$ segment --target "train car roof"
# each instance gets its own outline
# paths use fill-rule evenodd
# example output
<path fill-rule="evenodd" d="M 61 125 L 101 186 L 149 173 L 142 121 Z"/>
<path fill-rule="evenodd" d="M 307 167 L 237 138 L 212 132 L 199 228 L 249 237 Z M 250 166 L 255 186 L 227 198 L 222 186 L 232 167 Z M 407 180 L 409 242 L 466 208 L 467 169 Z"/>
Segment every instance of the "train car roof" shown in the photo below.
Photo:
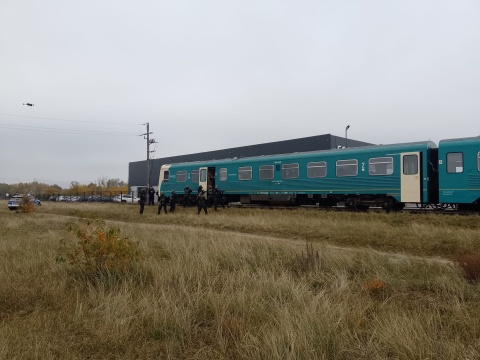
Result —
<path fill-rule="evenodd" d="M 184 165 L 207 164 L 215 165 L 216 164 L 228 162 L 234 162 L 240 160 L 252 160 L 252 161 L 281 158 L 288 158 L 300 156 L 309 156 L 319 154 L 329 155 L 330 154 L 338 154 L 346 152 L 356 153 L 356 152 L 368 150 L 378 150 L 391 148 L 394 149 L 399 149 L 409 147 L 422 146 L 428 148 L 437 148 L 436 144 L 431 141 L 419 141 L 419 142 L 373 145 L 358 147 L 335 149 L 322 150 L 303 152 L 286 153 L 282 154 L 263 155 L 247 157 L 238 157 L 221 159 L 201 160 L 192 162 L 176 163 L 168 163 L 161 166 L 171 166 L 180 164 Z"/>
<path fill-rule="evenodd" d="M 476 136 L 474 137 L 456 138 L 447 139 L 443 139 L 439 141 L 439 146 L 441 143 L 452 142 L 458 142 L 463 141 L 461 142 L 467 141 L 471 141 L 480 140 L 480 136 Z"/>

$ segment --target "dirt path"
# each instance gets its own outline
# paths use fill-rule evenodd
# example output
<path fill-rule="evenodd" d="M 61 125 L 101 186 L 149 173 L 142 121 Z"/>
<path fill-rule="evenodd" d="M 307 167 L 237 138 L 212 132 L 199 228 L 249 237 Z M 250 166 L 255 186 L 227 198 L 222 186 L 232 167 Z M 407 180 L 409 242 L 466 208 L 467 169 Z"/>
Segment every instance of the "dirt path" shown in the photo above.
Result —
<path fill-rule="evenodd" d="M 317 242 L 313 242 L 311 243 L 314 248 L 319 245 L 332 249 L 345 252 L 351 252 L 361 254 L 374 254 L 387 257 L 393 260 L 401 262 L 407 262 L 411 261 L 442 264 L 446 265 L 453 266 L 453 262 L 447 259 L 438 257 L 426 257 L 402 253 L 395 253 L 380 251 L 370 248 L 365 248 L 345 247 Z M 276 243 L 281 242 L 286 244 L 298 246 L 301 250 L 305 250 L 307 245 L 306 241 L 292 238 L 285 238 L 272 236 L 261 234 L 253 234 L 234 231 L 222 230 L 203 228 L 206 233 L 230 235 L 233 235 L 245 238 L 256 239 L 263 241 L 270 241 Z M 154 229 L 162 228 L 171 230 L 186 229 L 197 229 L 199 227 L 183 225 L 156 224 L 142 223 L 142 226 Z M 129 222 L 110 220 L 106 220 L 107 223 L 123 225 L 128 224 L 134 224 Z M 52 215 L 51 216 L 79 219 L 78 217 L 66 215 Z M 48 216 L 46 213 L 44 216 Z"/>

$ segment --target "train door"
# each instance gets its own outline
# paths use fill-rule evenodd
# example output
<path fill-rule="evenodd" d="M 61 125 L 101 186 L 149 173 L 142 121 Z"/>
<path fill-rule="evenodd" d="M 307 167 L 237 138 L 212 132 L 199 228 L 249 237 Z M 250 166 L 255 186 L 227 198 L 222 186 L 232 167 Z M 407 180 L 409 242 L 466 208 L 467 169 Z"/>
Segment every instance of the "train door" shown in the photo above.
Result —
<path fill-rule="evenodd" d="M 209 191 L 212 191 L 216 186 L 216 180 L 215 167 L 209 167 L 207 177 L 208 175 L 208 187 Z"/>
<path fill-rule="evenodd" d="M 199 169 L 199 183 L 206 192 L 206 193 L 205 197 L 215 187 L 215 167 L 203 167 Z"/>
<path fill-rule="evenodd" d="M 207 191 L 208 187 L 208 169 L 207 167 L 203 167 L 199 169 L 199 186 L 202 186 L 203 190 Z"/>
<path fill-rule="evenodd" d="M 422 186 L 421 165 L 421 152 L 410 152 L 406 153 L 401 153 L 401 203 L 417 203 L 422 202 L 422 191 L 421 184 Z"/>

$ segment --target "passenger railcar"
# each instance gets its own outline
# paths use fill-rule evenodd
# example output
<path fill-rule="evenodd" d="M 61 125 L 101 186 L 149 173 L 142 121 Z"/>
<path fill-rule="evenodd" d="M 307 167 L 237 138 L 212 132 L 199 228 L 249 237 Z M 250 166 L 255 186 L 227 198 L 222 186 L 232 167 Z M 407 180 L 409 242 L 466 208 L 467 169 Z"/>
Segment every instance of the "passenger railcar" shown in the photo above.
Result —
<path fill-rule="evenodd" d="M 457 207 L 462 210 L 480 210 L 480 137 L 465 138 L 442 140 L 439 143 L 438 151 L 439 203 Z"/>
<path fill-rule="evenodd" d="M 438 150 L 435 143 L 428 141 L 412 143 L 363 147 L 266 156 L 163 165 L 160 171 L 159 189 L 169 196 L 173 190 L 181 196 L 185 186 L 189 186 L 195 194 L 200 184 L 206 191 L 218 186 L 223 192 L 228 202 L 283 204 L 318 204 L 322 206 L 333 206 L 342 202 L 348 207 L 360 209 L 372 206 L 381 206 L 386 209 L 402 209 L 405 203 L 429 204 L 438 202 L 438 175 L 436 165 L 438 161 Z"/>

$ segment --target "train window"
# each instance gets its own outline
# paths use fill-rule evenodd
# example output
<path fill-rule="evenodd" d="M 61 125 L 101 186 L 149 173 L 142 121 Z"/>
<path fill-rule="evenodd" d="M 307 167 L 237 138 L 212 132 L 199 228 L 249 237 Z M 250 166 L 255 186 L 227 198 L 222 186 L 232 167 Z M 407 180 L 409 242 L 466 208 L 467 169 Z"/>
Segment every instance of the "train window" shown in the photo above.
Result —
<path fill-rule="evenodd" d="M 370 158 L 369 161 L 369 175 L 377 176 L 378 175 L 392 175 L 394 171 L 393 170 L 393 158 L 391 157 L 380 157 L 378 158 Z"/>
<path fill-rule="evenodd" d="M 307 176 L 308 178 L 312 178 L 325 177 L 327 173 L 327 166 L 325 161 L 322 161 L 318 162 L 309 162 L 307 165 Z"/>
<path fill-rule="evenodd" d="M 246 166 L 248 167 L 239 167 L 238 170 L 238 180 L 251 180 L 252 178 L 252 167 L 250 166 Z"/>
<path fill-rule="evenodd" d="M 192 178 L 192 182 L 197 183 L 199 182 L 199 170 L 192 170 L 192 174 L 191 172 Z"/>
<path fill-rule="evenodd" d="M 227 179 L 227 170 L 226 168 L 223 168 L 219 169 L 219 180 L 222 181 L 226 181 Z"/>
<path fill-rule="evenodd" d="M 282 178 L 285 179 L 294 178 L 298 178 L 299 176 L 299 164 L 295 163 L 291 163 L 293 164 L 283 164 L 282 167 Z"/>
<path fill-rule="evenodd" d="M 416 155 L 407 155 L 403 156 L 403 174 L 406 175 L 414 175 L 418 173 L 418 156 Z"/>
<path fill-rule="evenodd" d="M 259 166 L 259 179 L 262 180 L 269 180 L 274 178 L 274 166 L 272 165 L 263 165 Z"/>
<path fill-rule="evenodd" d="M 447 173 L 462 173 L 463 171 L 463 153 L 459 152 L 454 152 L 456 153 L 447 153 Z"/>
<path fill-rule="evenodd" d="M 163 177 L 163 182 L 168 182 L 169 180 L 169 172 L 167 169 L 165 172 L 164 170 Z"/>
<path fill-rule="evenodd" d="M 478 153 L 477 154 L 477 170 L 480 171 L 480 152 Z"/>
<path fill-rule="evenodd" d="M 199 183 L 200 182 L 202 182 L 203 183 L 207 181 L 207 169 L 200 169 Z"/>
<path fill-rule="evenodd" d="M 187 178 L 187 171 L 183 170 L 181 171 L 177 171 L 176 174 L 176 181 L 179 182 L 186 182 Z"/>
<path fill-rule="evenodd" d="M 336 176 L 338 177 L 351 176 L 356 176 L 358 173 L 358 162 L 355 158 L 351 160 L 338 160 L 336 163 Z"/>

